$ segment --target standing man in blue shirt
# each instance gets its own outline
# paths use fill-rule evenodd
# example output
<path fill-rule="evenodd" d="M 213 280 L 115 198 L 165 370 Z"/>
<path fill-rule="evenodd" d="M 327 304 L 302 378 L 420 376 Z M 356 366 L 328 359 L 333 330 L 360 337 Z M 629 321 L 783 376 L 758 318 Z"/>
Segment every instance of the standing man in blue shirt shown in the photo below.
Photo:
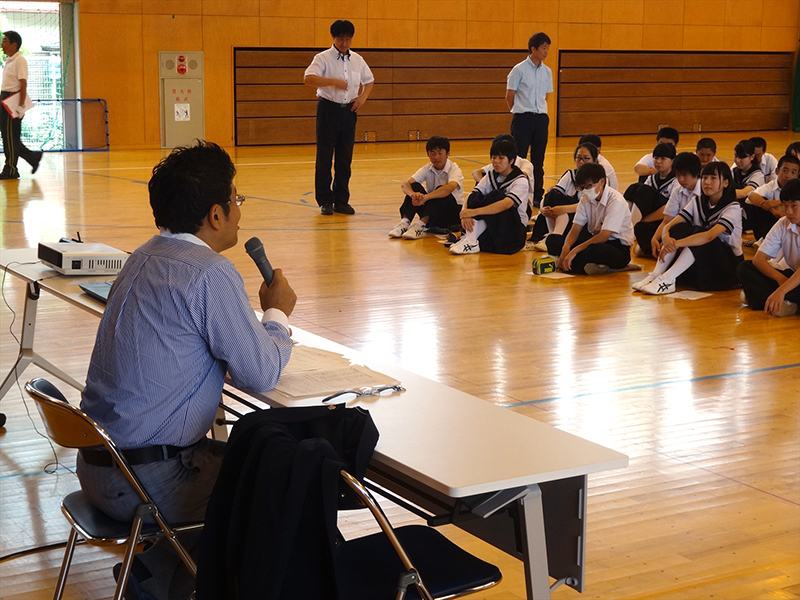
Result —
<path fill-rule="evenodd" d="M 357 117 L 357 112 L 367 100 L 373 88 L 374 78 L 370 69 L 362 57 L 350 49 L 354 32 L 354 25 L 348 20 L 336 20 L 329 29 L 334 42 L 330 48 L 316 55 L 304 74 L 304 84 L 317 88 L 316 142 L 315 195 L 323 216 L 335 213 L 350 215 L 355 212 L 350 203 L 349 183 Z M 332 159 L 334 168 L 333 182 L 331 175 Z"/>
<path fill-rule="evenodd" d="M 531 37 L 528 43 L 529 57 L 522 62 L 514 66 L 507 77 L 506 101 L 512 114 L 511 133 L 515 139 L 518 155 L 525 159 L 530 147 L 530 160 L 534 169 L 533 196 L 534 206 L 539 207 L 544 193 L 543 179 L 544 175 L 543 165 L 548 138 L 549 118 L 547 111 L 547 99 L 553 91 L 552 71 L 543 62 L 548 55 L 551 42 L 550 38 L 543 32 L 538 32 Z"/>
<path fill-rule="evenodd" d="M 205 437 L 213 423 L 227 373 L 237 388 L 254 392 L 267 392 L 275 386 L 290 357 L 292 344 L 288 322 L 297 297 L 278 268 L 269 287 L 262 282 L 258 295 L 265 315 L 259 323 L 234 264 L 219 253 L 236 245 L 243 198 L 233 183 L 235 168 L 228 154 L 216 144 L 201 142 L 191 147 L 178 148 L 156 166 L 148 186 L 155 222 L 160 231 L 130 255 L 113 286 L 98 331 L 80 407 L 110 434 L 169 523 L 201 521 L 222 461 L 224 444 Z M 125 599 L 189 600 L 195 583 L 168 542 L 162 537 L 152 548 L 135 557 Z M 109 516 L 122 521 L 132 519 L 139 498 L 103 447 L 80 449 L 76 471 L 87 499 Z M 191 552 L 200 538 L 181 538 Z"/>

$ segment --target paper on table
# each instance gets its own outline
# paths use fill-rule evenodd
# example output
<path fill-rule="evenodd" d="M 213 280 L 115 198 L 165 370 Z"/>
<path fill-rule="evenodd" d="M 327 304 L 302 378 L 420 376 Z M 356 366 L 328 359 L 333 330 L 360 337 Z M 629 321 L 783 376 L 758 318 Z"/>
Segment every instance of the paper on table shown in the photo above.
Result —
<path fill-rule="evenodd" d="M 26 94 L 26 99 L 22 107 L 19 102 L 19 91 L 1 101 L 9 115 L 16 119 L 20 118 L 29 110 L 34 107 L 34 105 L 29 95 Z"/>
<path fill-rule="evenodd" d="M 325 369 L 301 372 L 283 372 L 275 390 L 293 398 L 303 398 L 326 395 L 343 390 L 369 386 L 388 385 L 395 385 L 400 383 L 396 380 L 361 365 L 350 365 L 350 366 L 334 369 Z"/>
<path fill-rule="evenodd" d="M 350 365 L 350 360 L 338 353 L 302 345 L 300 344 L 295 344 L 292 349 L 292 354 L 289 362 L 283 371 L 284 375 L 288 373 L 296 373 L 308 371 L 346 367 Z"/>

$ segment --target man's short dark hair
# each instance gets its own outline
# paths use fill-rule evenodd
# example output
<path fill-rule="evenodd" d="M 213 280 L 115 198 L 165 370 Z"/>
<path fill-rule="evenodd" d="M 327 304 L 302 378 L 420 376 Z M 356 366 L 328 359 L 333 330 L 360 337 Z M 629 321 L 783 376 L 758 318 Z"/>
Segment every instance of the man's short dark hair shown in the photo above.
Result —
<path fill-rule="evenodd" d="M 552 44 L 551 39 L 543 32 L 536 32 L 529 40 L 528 45 L 529 53 L 532 48 L 539 48 L 543 44 Z"/>
<path fill-rule="evenodd" d="M 742 140 L 734 146 L 734 153 L 736 157 L 741 158 L 746 158 L 755 154 L 755 144 L 751 140 L 747 139 L 748 140 Z"/>
<path fill-rule="evenodd" d="M 703 149 L 709 149 L 716 153 L 717 147 L 715 142 L 712 138 L 704 137 L 697 141 L 696 147 L 696 151 Z"/>
<path fill-rule="evenodd" d="M 153 168 L 153 173 L 148 185 L 151 205 L 157 226 L 167 229 L 173 233 L 197 233 L 213 205 L 220 204 L 228 215 L 231 187 L 236 170 L 226 151 L 214 143 L 197 140 L 196 145 L 176 148 Z"/>
<path fill-rule="evenodd" d="M 340 19 L 332 23 L 330 27 L 330 32 L 332 37 L 353 37 L 355 32 L 354 24 L 348 20 Z"/>
<path fill-rule="evenodd" d="M 673 161 L 673 171 L 677 174 L 684 174 L 689 175 L 695 178 L 699 178 L 702 167 L 700 159 L 695 153 L 689 152 L 682 152 L 677 154 Z"/>
<path fill-rule="evenodd" d="M 22 41 L 20 34 L 12 30 L 8 30 L 10 31 L 3 32 L 3 36 L 5 36 L 11 44 L 16 44 L 17 50 L 21 49 Z"/>
<path fill-rule="evenodd" d="M 593 134 L 587 134 L 582 136 L 579 141 L 579 145 L 586 143 L 590 143 L 594 145 L 599 151 L 601 148 L 601 139 L 599 135 Z"/>
<path fill-rule="evenodd" d="M 777 169 L 778 171 L 786 163 L 795 165 L 800 167 L 800 159 L 791 154 L 787 154 L 782 157 L 778 162 Z"/>
<path fill-rule="evenodd" d="M 575 185 L 580 186 L 591 183 L 596 183 L 606 178 L 605 168 L 600 163 L 583 163 L 577 170 L 575 177 Z"/>
<path fill-rule="evenodd" d="M 780 197 L 780 201 L 800 201 L 800 179 L 792 179 L 785 184 L 781 190 Z"/>
<path fill-rule="evenodd" d="M 674 144 L 677 145 L 679 141 L 679 133 L 676 128 L 668 127 L 663 127 L 658 130 L 657 136 L 657 140 L 664 138 L 672 140 L 676 143 Z"/>
<path fill-rule="evenodd" d="M 517 152 L 516 145 L 512 140 L 502 139 L 501 140 L 493 141 L 490 151 L 490 156 L 506 156 L 510 162 L 514 162 L 517 156 Z"/>
<path fill-rule="evenodd" d="M 767 148 L 767 144 L 766 140 L 762 137 L 752 137 L 748 140 L 752 142 L 756 148 L 762 148 L 765 152 Z"/>
<path fill-rule="evenodd" d="M 676 151 L 675 147 L 671 144 L 667 143 L 659 143 L 654 149 L 652 153 L 654 158 L 658 157 L 665 158 L 674 159 L 676 155 Z"/>
<path fill-rule="evenodd" d="M 450 142 L 448 138 L 443 136 L 432 136 L 427 140 L 426 147 L 426 153 L 436 149 L 445 150 L 448 154 L 450 151 Z"/>

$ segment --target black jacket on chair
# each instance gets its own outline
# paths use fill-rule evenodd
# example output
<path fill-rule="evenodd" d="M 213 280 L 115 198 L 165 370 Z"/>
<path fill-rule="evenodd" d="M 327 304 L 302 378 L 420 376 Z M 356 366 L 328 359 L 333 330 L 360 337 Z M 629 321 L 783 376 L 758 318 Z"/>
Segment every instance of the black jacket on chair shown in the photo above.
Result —
<path fill-rule="evenodd" d="M 199 559 L 196 587 L 198 600 L 308 600 L 338 599 L 333 559 L 333 545 L 337 536 L 337 509 L 344 504 L 352 504 L 340 489 L 340 470 L 344 468 L 359 478 L 363 477 L 378 439 L 378 433 L 368 411 L 339 405 L 303 408 L 280 408 L 254 412 L 245 416 L 233 427 L 221 471 L 208 505 Z"/>

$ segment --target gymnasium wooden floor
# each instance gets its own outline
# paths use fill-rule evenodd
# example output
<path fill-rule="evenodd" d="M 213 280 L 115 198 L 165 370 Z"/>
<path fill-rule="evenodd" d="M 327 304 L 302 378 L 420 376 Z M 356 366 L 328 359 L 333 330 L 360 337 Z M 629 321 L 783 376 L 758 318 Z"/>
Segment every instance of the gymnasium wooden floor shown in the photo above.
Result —
<path fill-rule="evenodd" d="M 631 458 L 629 468 L 590 477 L 586 591 L 582 597 L 568 587 L 556 590 L 554 598 L 787 599 L 800 597 L 800 447 L 798 411 L 800 396 L 800 317 L 777 319 L 742 307 L 736 290 L 697 300 L 642 296 L 629 289 L 641 272 L 552 280 L 529 276 L 531 259 L 538 254 L 451 256 L 432 235 L 416 242 L 388 239 L 402 197 L 398 185 L 426 161 L 423 143 L 357 144 L 351 185 L 356 216 L 321 217 L 313 197 L 313 146 L 230 149 L 238 170 L 236 185 L 245 196 L 239 246 L 226 253 L 237 265 L 255 302 L 259 274 L 243 249 L 244 240 L 259 235 L 274 266 L 283 268 L 300 299 L 290 320 L 297 326 L 520 413 L 623 452 Z M 156 149 L 47 155 L 38 174 L 0 184 L 0 244 L 5 248 L 26 247 L 69 234 L 131 251 L 155 233 L 145 188 L 152 167 L 164 153 Z M 30 419 L 19 387 L 0 402 L 10 419 L 0 434 L 0 555 L 66 539 L 68 529 L 57 505 L 62 496 L 75 489 L 74 452 L 57 450 L 60 465 L 52 475 L 53 450 L 33 429 L 43 430 L 30 402 Z M 84 379 L 98 320 L 43 293 L 35 342 L 40 352 L 80 380 Z M 55 550 L 0 564 L 0 599 L 49 599 L 63 552 Z M 109 598 L 114 590 L 111 569 L 119 555 L 79 546 L 65 598 Z M 0 373 L 5 374 L 15 360 L 23 306 L 22 283 L 8 276 L 2 287 L 7 306 L 0 307 Z M 499 564 L 505 575 L 502 585 L 478 597 L 502 599 L 524 598 L 521 564 L 453 528 L 446 530 L 459 543 Z M 655 145 L 652 136 L 607 137 L 603 154 L 615 165 L 622 188 L 634 180 L 632 165 Z M 545 167 L 550 186 L 571 165 L 575 138 L 551 139 Z M 488 162 L 488 141 L 454 141 L 451 156 L 466 174 Z M 775 156 L 799 136 L 785 132 L 762 132 Z M 734 144 L 753 133 L 715 135 L 721 159 L 730 159 Z M 359 520 L 348 520 L 343 527 L 351 534 L 369 527 Z M 684 135 L 678 150 L 693 150 L 698 135 Z M 396 523 L 411 519 L 399 509 L 390 511 Z M 44 373 L 30 367 L 22 381 Z M 653 262 L 637 259 L 648 271 Z M 79 395 L 63 386 L 72 400 Z"/>

